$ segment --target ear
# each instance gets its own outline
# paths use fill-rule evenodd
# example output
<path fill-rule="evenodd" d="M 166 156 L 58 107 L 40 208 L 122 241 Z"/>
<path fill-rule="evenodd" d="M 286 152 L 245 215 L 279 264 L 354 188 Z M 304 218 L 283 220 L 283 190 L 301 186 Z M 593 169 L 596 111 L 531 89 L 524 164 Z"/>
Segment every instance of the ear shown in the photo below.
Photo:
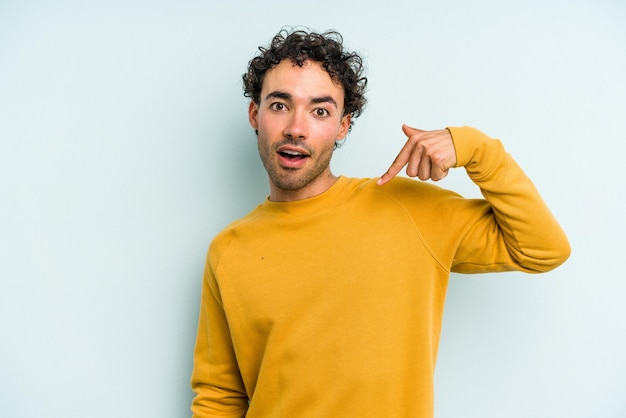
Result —
<path fill-rule="evenodd" d="M 248 114 L 249 122 L 253 129 L 258 130 L 258 118 L 259 108 L 257 104 L 253 101 L 251 101 L 249 105 L 248 112 Z"/>
<path fill-rule="evenodd" d="M 352 114 L 348 114 L 343 116 L 340 122 L 340 127 L 336 140 L 340 140 L 344 139 L 347 135 L 349 131 Z"/>

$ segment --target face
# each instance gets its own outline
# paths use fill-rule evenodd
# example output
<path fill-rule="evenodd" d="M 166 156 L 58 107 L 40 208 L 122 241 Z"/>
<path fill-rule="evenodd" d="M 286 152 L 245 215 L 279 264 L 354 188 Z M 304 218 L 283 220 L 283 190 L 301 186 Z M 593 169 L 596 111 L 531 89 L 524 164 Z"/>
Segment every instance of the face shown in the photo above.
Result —
<path fill-rule="evenodd" d="M 250 102 L 249 113 L 249 120 L 252 127 L 258 131 L 258 151 L 270 179 L 270 201 L 292 201 L 312 197 L 324 192 L 337 181 L 330 171 L 330 162 L 336 140 L 344 138 L 348 131 L 351 115 L 343 115 L 344 94 L 342 86 L 334 82 L 318 62 L 306 61 L 302 67 L 297 66 L 288 60 L 284 60 L 265 74 L 259 103 Z"/>

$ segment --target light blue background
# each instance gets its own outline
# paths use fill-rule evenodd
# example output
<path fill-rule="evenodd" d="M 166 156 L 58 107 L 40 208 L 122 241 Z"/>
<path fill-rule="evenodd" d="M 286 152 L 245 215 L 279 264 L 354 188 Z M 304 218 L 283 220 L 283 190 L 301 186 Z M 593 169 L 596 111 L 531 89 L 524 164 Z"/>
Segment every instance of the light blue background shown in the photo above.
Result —
<path fill-rule="evenodd" d="M 368 62 L 370 104 L 334 160 L 334 172 L 351 176 L 377 176 L 383 173 L 405 140 L 399 126 L 404 122 L 427 130 L 466 123 L 500 139 L 529 174 L 571 238 L 573 257 L 561 268 L 539 277 L 520 274 L 451 277 L 436 378 L 437 418 L 626 417 L 626 286 L 622 267 L 626 218 L 623 127 L 626 114 L 626 7 L 623 1 L 369 1 L 258 2 L 254 1 L 2 1 L 0 9 L 0 417 L 189 417 L 189 381 L 204 256 L 212 236 L 228 223 L 249 211 L 269 193 L 246 115 L 247 101 L 242 95 L 240 77 L 258 45 L 263 44 L 284 25 L 306 25 L 318 30 L 334 28 L 342 32 L 349 47 L 363 53 Z M 470 196 L 479 194 L 460 169 L 439 184 Z"/>

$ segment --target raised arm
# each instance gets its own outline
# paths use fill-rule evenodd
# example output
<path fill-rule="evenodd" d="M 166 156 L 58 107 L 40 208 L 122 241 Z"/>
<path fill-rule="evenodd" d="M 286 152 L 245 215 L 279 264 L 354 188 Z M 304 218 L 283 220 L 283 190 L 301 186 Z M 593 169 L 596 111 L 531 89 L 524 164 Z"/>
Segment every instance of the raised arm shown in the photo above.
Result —
<path fill-rule="evenodd" d="M 569 257 L 571 250 L 567 237 L 532 182 L 504 148 L 501 141 L 489 137 L 476 129 L 468 127 L 448 127 L 452 136 L 457 154 L 457 167 L 464 167 L 469 177 L 480 189 L 482 194 L 490 205 L 498 228 L 497 233 L 502 239 L 510 256 L 521 270 L 529 272 L 541 272 L 550 270 L 560 265 Z M 476 225 L 475 229 L 469 231 L 458 251 L 456 270 L 463 271 L 469 267 L 462 264 L 464 259 L 470 258 L 469 252 L 478 251 L 473 243 L 477 241 L 478 237 L 493 234 L 487 226 Z"/>
<path fill-rule="evenodd" d="M 436 180 L 444 178 L 449 169 L 455 167 L 464 167 L 472 181 L 480 188 L 485 200 L 456 199 L 450 202 L 440 215 L 447 221 L 430 239 L 454 248 L 451 270 L 461 272 L 476 272 L 499 271 L 515 269 L 530 272 L 548 271 L 563 263 L 570 255 L 569 243 L 563 231 L 529 178 L 505 150 L 499 140 L 490 138 L 478 130 L 468 127 L 453 127 L 436 131 L 424 131 L 403 125 L 403 130 L 408 140 L 388 170 L 378 181 L 379 186 L 385 184 L 405 167 L 408 176 Z M 449 234 L 461 234 L 458 240 Z"/>

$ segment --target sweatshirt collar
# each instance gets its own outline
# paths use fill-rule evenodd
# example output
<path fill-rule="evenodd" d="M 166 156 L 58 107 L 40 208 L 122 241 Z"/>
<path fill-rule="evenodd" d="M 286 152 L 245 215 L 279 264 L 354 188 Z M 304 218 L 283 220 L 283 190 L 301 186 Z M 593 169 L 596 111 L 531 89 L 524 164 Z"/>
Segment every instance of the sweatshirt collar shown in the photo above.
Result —
<path fill-rule="evenodd" d="M 339 176 L 336 182 L 328 189 L 324 192 L 316 196 L 301 200 L 289 202 L 278 202 L 270 201 L 268 197 L 259 207 L 260 210 L 269 214 L 288 216 L 299 216 L 324 210 L 338 203 L 338 198 L 343 194 L 344 190 L 348 187 L 350 180 L 344 176 Z"/>

